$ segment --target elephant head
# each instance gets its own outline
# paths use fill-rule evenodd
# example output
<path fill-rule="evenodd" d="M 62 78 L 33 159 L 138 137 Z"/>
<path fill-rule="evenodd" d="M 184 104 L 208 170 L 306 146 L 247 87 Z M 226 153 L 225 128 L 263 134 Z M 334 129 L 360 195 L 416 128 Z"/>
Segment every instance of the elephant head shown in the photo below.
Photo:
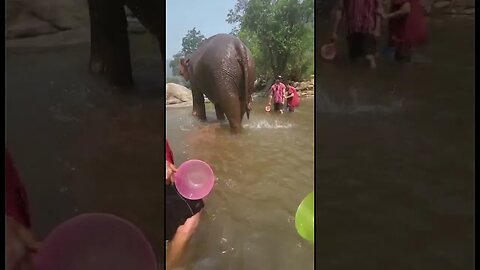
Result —
<path fill-rule="evenodd" d="M 187 81 L 189 81 L 191 76 L 190 59 L 186 58 L 181 58 L 179 64 L 179 74 Z"/>

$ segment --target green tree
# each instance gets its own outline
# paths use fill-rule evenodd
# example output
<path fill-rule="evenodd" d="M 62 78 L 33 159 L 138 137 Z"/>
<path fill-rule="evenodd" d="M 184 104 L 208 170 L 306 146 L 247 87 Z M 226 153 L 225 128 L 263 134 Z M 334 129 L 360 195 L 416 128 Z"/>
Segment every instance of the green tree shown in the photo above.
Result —
<path fill-rule="evenodd" d="M 172 75 L 176 76 L 179 75 L 179 63 L 181 58 L 195 51 L 201 43 L 201 42 L 205 40 L 205 36 L 198 30 L 197 31 L 195 27 L 188 31 L 186 35 L 182 39 L 182 49 L 177 54 L 173 55 L 173 59 L 169 62 L 169 66 L 172 70 Z"/>
<path fill-rule="evenodd" d="M 181 51 L 184 55 L 188 55 L 196 50 L 203 40 L 205 40 L 205 36 L 198 31 L 197 31 L 195 27 L 194 28 L 188 31 L 185 37 L 183 37 L 182 42 L 182 51 Z"/>
<path fill-rule="evenodd" d="M 284 75 L 292 79 L 301 79 L 313 74 L 314 52 L 314 36 L 313 31 L 314 7 L 313 0 L 238 0 L 234 8 L 230 10 L 227 16 L 227 22 L 234 25 L 233 32 L 239 36 L 251 50 L 257 64 L 258 74 L 261 76 L 268 76 L 280 74 Z"/>

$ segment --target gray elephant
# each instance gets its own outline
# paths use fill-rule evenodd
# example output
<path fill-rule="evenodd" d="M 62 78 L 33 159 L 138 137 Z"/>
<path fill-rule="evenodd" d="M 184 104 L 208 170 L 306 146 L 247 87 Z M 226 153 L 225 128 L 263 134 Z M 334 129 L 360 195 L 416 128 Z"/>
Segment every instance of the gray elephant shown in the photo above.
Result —
<path fill-rule="evenodd" d="M 229 122 L 232 133 L 239 133 L 242 128 L 241 122 L 245 113 L 249 119 L 251 96 L 254 88 L 255 74 L 255 63 L 250 51 L 241 40 L 232 35 L 222 34 L 217 34 L 203 41 L 195 52 L 185 58 L 181 58 L 179 70 L 184 79 L 190 82 L 193 98 L 193 114 L 202 120 L 206 120 L 206 116 L 204 98 L 204 93 L 215 106 L 216 115 L 218 120 L 224 120 L 226 115 Z"/>

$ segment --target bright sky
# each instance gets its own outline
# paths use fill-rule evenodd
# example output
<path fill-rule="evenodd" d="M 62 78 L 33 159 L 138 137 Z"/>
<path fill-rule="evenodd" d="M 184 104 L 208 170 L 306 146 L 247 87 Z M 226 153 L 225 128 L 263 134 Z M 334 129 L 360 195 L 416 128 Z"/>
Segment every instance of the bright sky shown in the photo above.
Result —
<path fill-rule="evenodd" d="M 167 0 L 167 5 L 166 9 L 167 17 L 167 23 L 166 27 L 167 35 L 167 59 L 171 59 L 174 54 L 181 50 L 182 39 L 187 33 L 187 31 L 195 27 L 197 31 L 199 31 L 207 38 L 215 34 L 222 33 L 229 33 L 234 27 L 226 22 L 227 15 L 229 10 L 234 8 L 236 0 Z"/>

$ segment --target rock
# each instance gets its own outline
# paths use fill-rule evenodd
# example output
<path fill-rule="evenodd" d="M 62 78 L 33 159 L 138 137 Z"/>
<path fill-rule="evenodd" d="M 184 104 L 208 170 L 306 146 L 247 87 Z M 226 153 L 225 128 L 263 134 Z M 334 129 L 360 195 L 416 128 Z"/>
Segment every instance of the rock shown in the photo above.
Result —
<path fill-rule="evenodd" d="M 463 14 L 470 15 L 476 14 L 475 13 L 475 8 L 467 8 L 463 10 Z"/>
<path fill-rule="evenodd" d="M 297 88 L 298 90 L 302 91 L 307 89 L 309 84 L 306 82 L 300 82 Z"/>
<path fill-rule="evenodd" d="M 448 7 L 452 4 L 451 3 L 450 1 L 437 1 L 439 2 L 435 2 L 433 5 L 434 8 L 441 9 L 447 7 Z"/>
<path fill-rule="evenodd" d="M 40 1 L 30 0 L 6 0 L 6 38 L 9 39 L 31 37 L 53 33 L 68 30 L 89 27 L 89 18 L 87 1 L 67 0 L 60 1 L 58 0 L 44 0 Z"/>
<path fill-rule="evenodd" d="M 305 92 L 307 96 L 311 96 L 314 95 L 314 91 L 313 90 L 309 90 Z"/>
<path fill-rule="evenodd" d="M 192 95 L 191 91 L 187 88 L 181 85 L 173 83 L 167 83 L 166 86 L 166 103 L 167 105 L 180 103 L 192 101 Z"/>

